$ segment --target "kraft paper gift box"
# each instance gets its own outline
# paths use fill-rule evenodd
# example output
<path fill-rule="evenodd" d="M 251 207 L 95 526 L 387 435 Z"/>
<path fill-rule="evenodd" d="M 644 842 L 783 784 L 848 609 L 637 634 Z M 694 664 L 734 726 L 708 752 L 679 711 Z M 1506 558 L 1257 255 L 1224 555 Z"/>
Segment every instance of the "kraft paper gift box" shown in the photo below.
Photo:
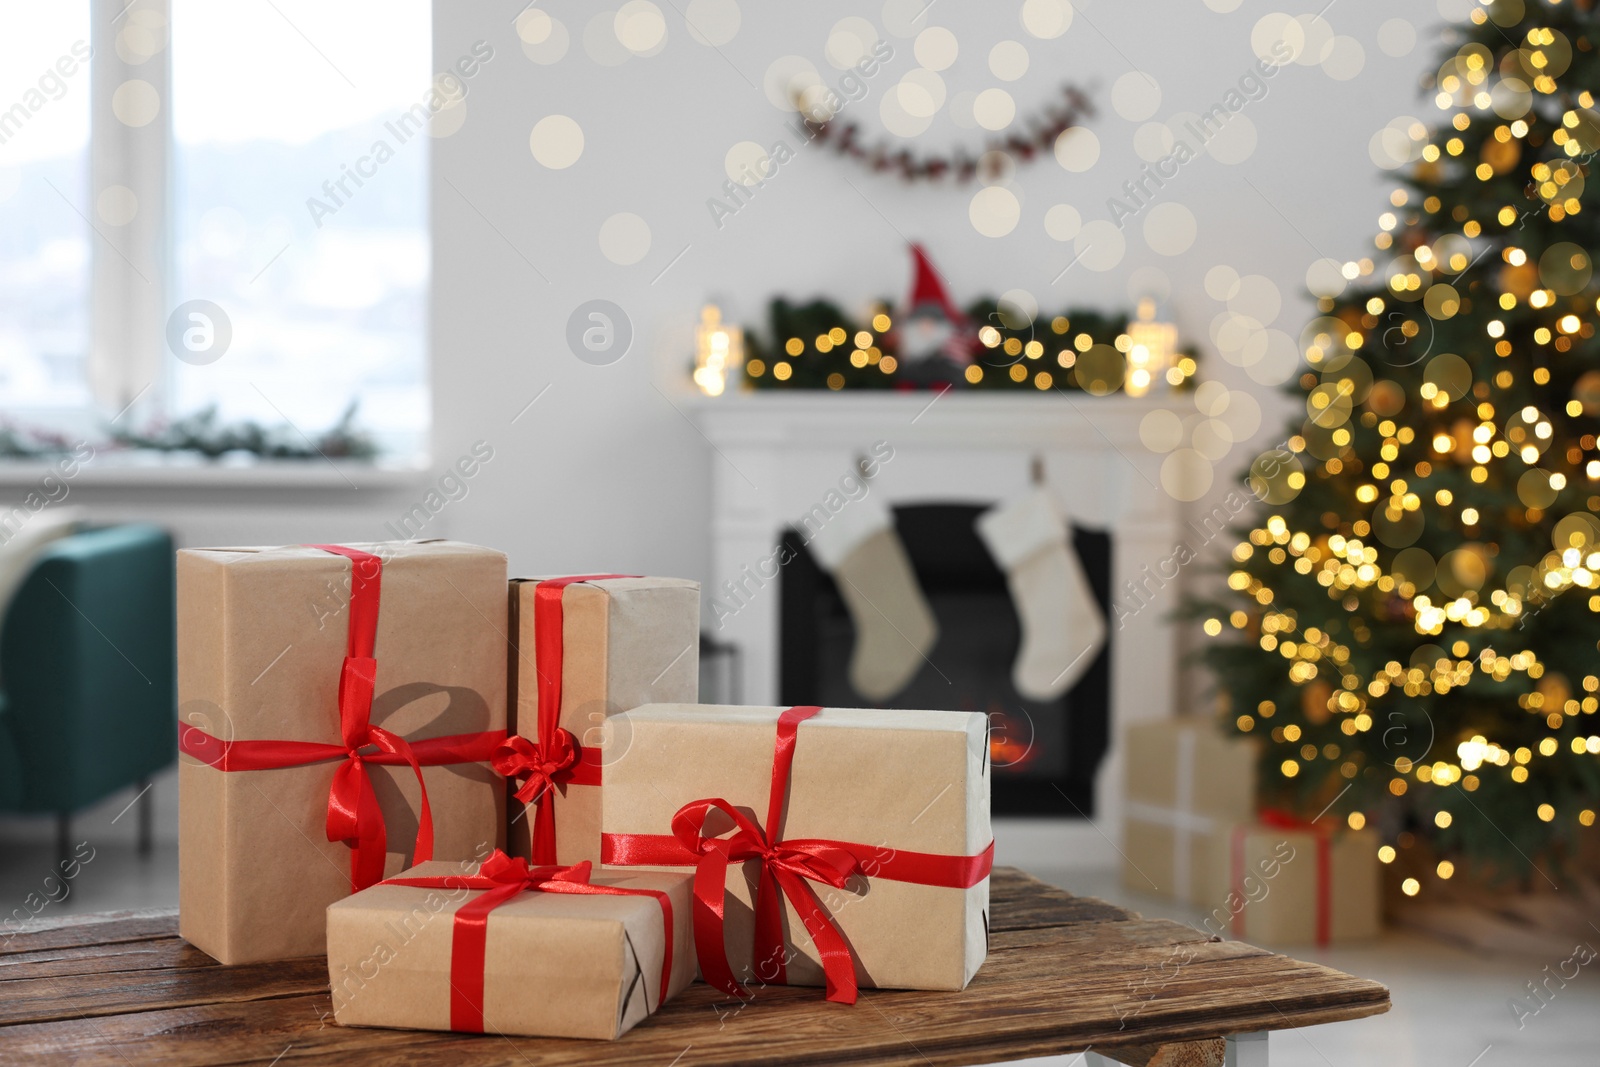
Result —
<path fill-rule="evenodd" d="M 505 788 L 487 762 L 505 738 L 506 560 L 500 552 L 449 541 L 187 550 L 177 554 L 180 717 L 180 934 L 224 964 L 321 954 L 327 905 L 429 855 L 446 860 L 481 856 L 504 840 Z"/>
<path fill-rule="evenodd" d="M 1336 830 L 1329 815 L 1320 823 L 1308 823 L 1267 812 L 1254 821 L 1235 825 L 1230 832 L 1229 863 L 1232 890 L 1227 903 L 1233 938 L 1282 946 L 1354 941 L 1375 937 L 1381 928 L 1381 873 L 1377 853 L 1380 838 L 1371 830 Z"/>
<path fill-rule="evenodd" d="M 1255 817 L 1256 747 L 1249 739 L 1224 737 L 1210 721 L 1163 720 L 1130 726 L 1125 731 L 1125 795 L 1122 885 L 1130 890 L 1171 896 L 1209 909 L 1223 905 L 1230 890 L 1228 859 L 1229 833 L 1236 822 Z"/>
<path fill-rule="evenodd" d="M 599 862 L 601 753 L 609 713 L 656 702 L 692 702 L 698 699 L 699 583 L 677 578 L 598 576 L 516 579 L 511 582 L 512 634 L 516 648 L 509 671 L 512 700 L 510 731 L 515 736 L 496 758 L 495 768 L 517 783 L 507 850 L 542 864 Z"/>
<path fill-rule="evenodd" d="M 528 868 L 525 860 L 496 853 L 473 875 L 472 864 L 430 862 L 331 905 L 327 910 L 328 961 L 335 1019 L 339 1024 L 555 1037 L 610 1039 L 621 1035 L 693 981 L 695 969 L 690 923 L 690 879 L 687 875 L 637 872 L 589 872 L 588 866 Z"/>
<path fill-rule="evenodd" d="M 602 859 L 609 864 L 680 870 L 694 867 L 703 884 L 724 886 L 726 920 L 712 914 L 718 901 L 696 898 L 697 957 L 704 980 L 731 994 L 747 992 L 740 984 L 827 985 L 829 1000 L 853 1002 L 856 986 L 959 991 L 986 957 L 989 870 L 992 864 L 987 719 L 982 713 L 655 704 L 614 716 L 603 794 Z"/>

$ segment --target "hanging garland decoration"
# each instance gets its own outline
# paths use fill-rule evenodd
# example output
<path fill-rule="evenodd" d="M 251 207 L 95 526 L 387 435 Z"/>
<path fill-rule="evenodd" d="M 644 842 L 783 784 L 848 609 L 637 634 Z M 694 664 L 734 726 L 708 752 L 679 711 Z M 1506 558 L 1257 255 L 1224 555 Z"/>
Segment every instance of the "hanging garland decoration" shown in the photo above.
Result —
<path fill-rule="evenodd" d="M 1070 83 L 1061 89 L 1062 103 L 1046 107 L 1040 116 L 1012 121 L 1013 129 L 1026 130 L 991 139 L 977 157 L 960 148 L 950 155 L 915 156 L 908 148 L 893 152 L 886 140 L 867 147 L 858 123 L 819 122 L 809 118 L 803 120 L 814 141 L 832 147 L 835 152 L 866 164 L 874 172 L 896 171 L 904 181 L 939 181 L 949 176 L 963 184 L 979 176 L 994 177 L 1003 165 L 999 152 L 1022 162 L 1032 161 L 1039 153 L 1050 154 L 1060 133 L 1096 114 L 1086 95 Z"/>

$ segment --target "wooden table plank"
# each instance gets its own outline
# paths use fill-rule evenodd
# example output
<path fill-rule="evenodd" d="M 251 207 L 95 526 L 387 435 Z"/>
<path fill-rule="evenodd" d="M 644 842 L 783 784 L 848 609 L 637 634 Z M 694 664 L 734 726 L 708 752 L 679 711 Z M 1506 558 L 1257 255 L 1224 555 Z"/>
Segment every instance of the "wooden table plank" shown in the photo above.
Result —
<path fill-rule="evenodd" d="M 257 1000 L 301 994 L 325 993 L 329 985 L 326 960 L 318 958 L 223 967 L 208 959 L 208 965 L 123 969 L 34 978 L 0 985 L 0 1026 L 62 1018 L 108 1015 L 185 1005 Z M 175 954 L 181 958 L 205 955 L 181 942 Z"/>
<path fill-rule="evenodd" d="M 1217 1038 L 1205 1041 L 1153 1046 L 1122 1046 L 1099 1049 L 1101 1054 L 1129 1067 L 1225 1067 L 1225 1039 Z"/>
<path fill-rule="evenodd" d="M 999 868 L 991 880 L 990 932 L 1025 929 L 1038 926 L 1059 926 L 1087 922 L 1115 921 L 1139 918 L 1134 912 L 1095 898 L 1076 896 L 1011 868 Z"/>
<path fill-rule="evenodd" d="M 3 1021 L 3 1000 L 20 991 L 18 986 L 4 984 L 39 978 L 58 978 L 123 970 L 150 970 L 199 965 L 190 954 L 198 952 L 179 938 L 167 936 L 155 939 L 109 944 L 98 948 L 76 947 L 17 953 L 0 956 L 0 1021 Z"/>
<path fill-rule="evenodd" d="M 6 940 L 0 943 L 0 960 L 13 953 L 79 946 L 92 946 L 176 936 L 176 913 L 175 909 L 143 909 L 107 912 L 30 921 L 8 931 Z"/>
<path fill-rule="evenodd" d="M 0 1047 L 15 1054 L 126 1066 L 128 1060 L 190 1065 L 233 1063 L 329 1064 L 455 1062 L 516 1067 L 577 1064 L 666 1066 L 681 1055 L 680 1066 L 768 1064 L 969 1064 L 1098 1048 L 1108 1051 L 1210 1041 L 1221 1035 L 1357 1018 L 1388 1010 L 1388 995 L 1383 986 L 1236 942 L 1215 941 L 1191 926 L 1144 919 L 1103 902 L 1073 897 L 1012 870 L 994 874 L 990 958 L 962 993 L 867 991 L 855 1008 L 826 1004 L 816 989 L 765 988 L 749 1006 L 698 983 L 618 1042 L 584 1042 L 339 1027 L 332 1022 L 323 960 L 223 968 L 176 938 L 171 917 L 163 937 L 154 935 L 148 918 L 139 938 L 125 937 L 118 922 L 104 924 L 105 948 L 86 940 L 61 944 L 59 930 L 19 934 L 0 958 Z"/>

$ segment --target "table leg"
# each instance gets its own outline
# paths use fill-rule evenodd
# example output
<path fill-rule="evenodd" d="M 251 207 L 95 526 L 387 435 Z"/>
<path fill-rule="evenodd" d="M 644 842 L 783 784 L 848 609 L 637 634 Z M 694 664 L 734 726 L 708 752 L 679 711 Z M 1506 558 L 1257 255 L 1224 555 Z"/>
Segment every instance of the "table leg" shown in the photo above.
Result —
<path fill-rule="evenodd" d="M 1087 1055 L 1087 1067 L 1224 1067 L 1224 1039 L 1218 1038 L 1152 1045 L 1112 1046 L 1102 1053 L 1090 1051 Z"/>
<path fill-rule="evenodd" d="M 1225 1059 L 1226 1067 L 1268 1067 L 1268 1034 L 1263 1032 L 1227 1036 Z"/>

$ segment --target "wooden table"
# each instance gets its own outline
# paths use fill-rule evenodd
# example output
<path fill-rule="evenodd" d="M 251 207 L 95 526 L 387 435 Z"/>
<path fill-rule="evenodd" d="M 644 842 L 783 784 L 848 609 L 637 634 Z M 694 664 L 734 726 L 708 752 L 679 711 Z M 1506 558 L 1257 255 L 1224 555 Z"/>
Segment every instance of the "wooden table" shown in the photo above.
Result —
<path fill-rule="evenodd" d="M 38 920 L 0 946 L 0 1063 L 149 1064 L 466 1064 L 517 1067 L 578 1064 L 676 1066 L 797 1064 L 958 1065 L 1085 1051 L 1135 1066 L 1266 1063 L 1264 1031 L 1361 1018 L 1388 1010 L 1389 992 L 1382 985 L 1236 942 L 1216 941 L 1189 925 L 1146 919 L 1099 900 L 1077 897 L 1003 867 L 992 875 L 991 953 L 964 993 L 866 991 L 854 1008 L 825 1003 L 818 989 L 768 987 L 746 1005 L 699 982 L 620 1040 L 611 1043 L 340 1027 L 332 1022 L 327 967 L 321 958 L 223 968 L 178 937 L 175 911 L 139 912 Z"/>

